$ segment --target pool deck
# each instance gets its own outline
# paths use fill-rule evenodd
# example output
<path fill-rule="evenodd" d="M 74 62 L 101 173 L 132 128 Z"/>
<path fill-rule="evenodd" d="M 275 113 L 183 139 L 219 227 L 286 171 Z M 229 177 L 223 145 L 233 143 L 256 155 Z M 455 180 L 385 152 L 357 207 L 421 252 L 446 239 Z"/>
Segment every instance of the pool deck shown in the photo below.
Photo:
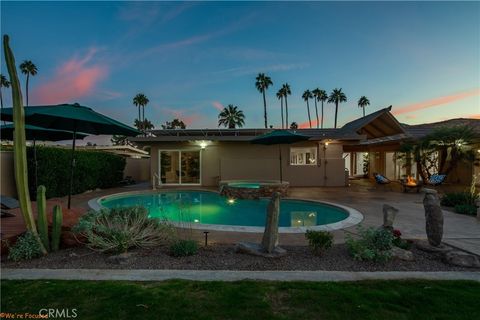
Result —
<path fill-rule="evenodd" d="M 422 201 L 424 195 L 415 193 L 404 193 L 383 189 L 378 189 L 370 185 L 353 185 L 349 187 L 291 187 L 289 191 L 289 198 L 308 199 L 332 202 L 354 208 L 362 213 L 364 217 L 362 224 L 366 226 L 380 226 L 383 220 L 382 205 L 388 204 L 398 208 L 399 212 L 393 226 L 402 232 L 404 238 L 417 239 L 426 239 L 424 213 Z M 444 210 L 444 242 L 455 247 L 480 255 L 480 221 L 474 217 L 462 215 Z M 82 214 L 88 210 L 88 201 L 94 198 L 127 191 L 152 190 L 145 184 L 95 191 L 72 196 L 72 211 L 67 213 L 67 220 L 74 221 L 75 217 Z M 209 231 L 208 238 L 209 243 L 234 243 L 240 241 L 252 241 L 257 242 L 261 241 L 262 234 L 218 231 Z M 25 230 L 21 213 L 18 209 L 13 211 L 17 217 L 1 218 L 1 225 L 2 239 L 8 239 L 21 233 Z M 303 234 L 280 234 L 279 239 L 280 244 L 303 245 L 307 244 Z M 355 234 L 357 227 L 353 226 L 345 229 L 333 231 L 335 242 L 343 242 L 347 233 Z M 66 208 L 66 197 L 51 199 L 47 202 L 50 209 L 54 204 L 61 204 Z M 194 236 L 199 240 L 204 240 L 203 230 L 194 230 Z M 167 189 L 192 189 L 217 190 L 214 188 L 184 187 L 174 188 Z"/>

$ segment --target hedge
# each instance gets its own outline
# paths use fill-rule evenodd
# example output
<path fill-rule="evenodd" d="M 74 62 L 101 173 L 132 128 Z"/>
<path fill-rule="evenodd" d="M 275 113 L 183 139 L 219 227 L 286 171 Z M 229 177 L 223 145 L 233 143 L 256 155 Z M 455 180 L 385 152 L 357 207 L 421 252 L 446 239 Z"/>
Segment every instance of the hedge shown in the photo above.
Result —
<path fill-rule="evenodd" d="M 73 195 L 98 188 L 107 188 L 117 186 L 123 178 L 123 173 L 126 163 L 125 158 L 111 153 L 96 151 L 77 150 L 75 153 L 75 166 L 73 184 Z M 71 150 L 62 148 L 48 147 L 39 146 L 37 149 L 37 161 L 38 165 L 37 177 L 38 185 L 44 185 L 46 188 L 46 194 L 47 198 L 64 196 L 68 194 L 70 177 L 71 155 Z M 30 194 L 35 195 L 33 147 L 27 148 Z"/>

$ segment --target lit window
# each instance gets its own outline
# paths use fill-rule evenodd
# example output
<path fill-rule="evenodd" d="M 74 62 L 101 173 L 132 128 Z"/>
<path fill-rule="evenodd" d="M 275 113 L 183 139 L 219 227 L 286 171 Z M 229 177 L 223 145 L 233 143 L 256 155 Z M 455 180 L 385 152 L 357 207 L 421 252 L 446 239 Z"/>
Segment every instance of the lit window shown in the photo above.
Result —
<path fill-rule="evenodd" d="M 316 150 L 318 150 L 314 147 L 310 147 L 308 148 L 291 148 L 290 151 L 290 164 L 293 165 L 316 165 Z"/>

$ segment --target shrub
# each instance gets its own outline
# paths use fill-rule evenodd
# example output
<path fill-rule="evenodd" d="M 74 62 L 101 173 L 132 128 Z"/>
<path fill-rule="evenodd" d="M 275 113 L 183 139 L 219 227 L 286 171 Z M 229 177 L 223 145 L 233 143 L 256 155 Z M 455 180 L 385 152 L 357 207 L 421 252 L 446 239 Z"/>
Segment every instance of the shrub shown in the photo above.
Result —
<path fill-rule="evenodd" d="M 471 204 L 458 204 L 454 206 L 455 212 L 462 214 L 471 215 L 475 216 L 477 212 L 477 208 L 475 205 Z"/>
<path fill-rule="evenodd" d="M 73 193 L 75 194 L 98 188 L 107 188 L 117 186 L 122 179 L 126 161 L 123 157 L 110 153 L 98 151 L 82 151 L 75 151 L 75 167 L 73 185 Z M 71 160 L 71 149 L 37 146 L 37 179 L 39 184 L 43 184 L 46 188 L 46 198 L 66 196 L 68 194 Z M 35 169 L 33 157 L 33 148 L 28 148 L 28 172 L 30 189 L 30 194 L 34 194 L 34 189 Z"/>
<path fill-rule="evenodd" d="M 175 257 L 181 257 L 190 256 L 196 254 L 198 250 L 198 243 L 194 240 L 185 240 L 181 239 L 183 240 L 178 240 L 172 243 L 170 247 L 170 254 Z"/>
<path fill-rule="evenodd" d="M 29 231 L 28 231 L 20 236 L 12 247 L 9 248 L 9 253 L 8 258 L 14 261 L 28 260 L 42 256 L 42 252 L 40 246 L 37 240 L 33 234 Z"/>
<path fill-rule="evenodd" d="M 477 198 L 478 198 L 478 194 L 473 193 L 465 191 L 466 192 L 459 192 L 447 193 L 442 197 L 441 201 L 441 205 L 444 206 L 450 207 L 454 207 L 458 205 L 474 205 Z"/>
<path fill-rule="evenodd" d="M 350 253 L 355 260 L 382 262 L 388 261 L 391 257 L 390 249 L 392 248 L 394 238 L 393 233 L 389 230 L 381 228 L 376 229 L 372 227 L 364 228 L 358 225 L 357 230 L 359 234 L 359 239 L 354 239 L 349 235 L 347 235 L 346 243 Z"/>
<path fill-rule="evenodd" d="M 125 208 L 104 209 L 99 212 L 91 211 L 81 217 L 78 223 L 72 231 L 83 236 L 87 239 L 87 246 L 92 249 L 104 252 L 110 251 L 115 252 L 124 252 L 133 247 L 151 247 L 159 245 L 170 240 L 173 233 L 173 227 L 165 221 L 149 218 L 147 210 L 142 207 L 129 207 Z"/>
<path fill-rule="evenodd" d="M 393 239 L 392 244 L 397 247 L 407 250 L 411 248 L 412 243 L 408 241 L 401 238 L 402 233 L 401 232 L 401 231 L 397 229 L 393 229 L 392 233 L 393 237 Z"/>
<path fill-rule="evenodd" d="M 305 237 L 308 241 L 310 247 L 314 253 L 321 254 L 323 250 L 327 250 L 332 247 L 333 241 L 333 236 L 334 235 L 329 232 L 325 231 L 316 231 L 309 230 L 305 233 Z"/>

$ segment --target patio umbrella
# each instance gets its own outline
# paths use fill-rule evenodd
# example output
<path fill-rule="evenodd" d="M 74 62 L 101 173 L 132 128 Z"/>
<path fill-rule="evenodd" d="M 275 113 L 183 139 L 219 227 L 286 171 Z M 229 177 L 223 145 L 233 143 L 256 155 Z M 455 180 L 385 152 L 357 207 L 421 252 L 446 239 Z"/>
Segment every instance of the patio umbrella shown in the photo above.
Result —
<path fill-rule="evenodd" d="M 290 144 L 303 141 L 309 140 L 310 137 L 286 130 L 276 130 L 266 134 L 256 137 L 251 141 L 252 144 L 273 145 L 278 144 L 279 148 L 279 153 L 280 181 L 283 182 L 282 163 L 282 158 L 280 144 Z"/>
<path fill-rule="evenodd" d="M 27 140 L 33 141 L 34 157 L 35 175 L 34 179 L 35 183 L 34 190 L 36 190 L 38 184 L 37 181 L 37 160 L 36 145 L 36 141 L 55 141 L 68 140 L 72 139 L 73 132 L 69 131 L 51 129 L 43 128 L 31 125 L 25 125 L 26 139 Z M 13 140 L 14 125 L 12 124 L 0 126 L 0 136 L 2 140 Z M 82 139 L 89 135 L 86 134 L 76 132 L 76 139 Z"/>
<path fill-rule="evenodd" d="M 141 132 L 120 122 L 94 111 L 90 108 L 76 104 L 67 104 L 40 106 L 32 106 L 24 108 L 25 116 L 25 123 L 31 125 L 39 126 L 44 128 L 71 131 L 72 133 L 72 150 L 71 165 L 70 184 L 68 196 L 68 208 L 70 208 L 71 202 L 71 195 L 73 187 L 73 178 L 75 162 L 74 153 L 75 149 L 76 135 L 79 132 L 96 135 L 105 134 L 135 136 L 141 133 Z M 6 108 L 1 111 L 1 120 L 9 121 L 13 120 L 13 108 Z"/>

